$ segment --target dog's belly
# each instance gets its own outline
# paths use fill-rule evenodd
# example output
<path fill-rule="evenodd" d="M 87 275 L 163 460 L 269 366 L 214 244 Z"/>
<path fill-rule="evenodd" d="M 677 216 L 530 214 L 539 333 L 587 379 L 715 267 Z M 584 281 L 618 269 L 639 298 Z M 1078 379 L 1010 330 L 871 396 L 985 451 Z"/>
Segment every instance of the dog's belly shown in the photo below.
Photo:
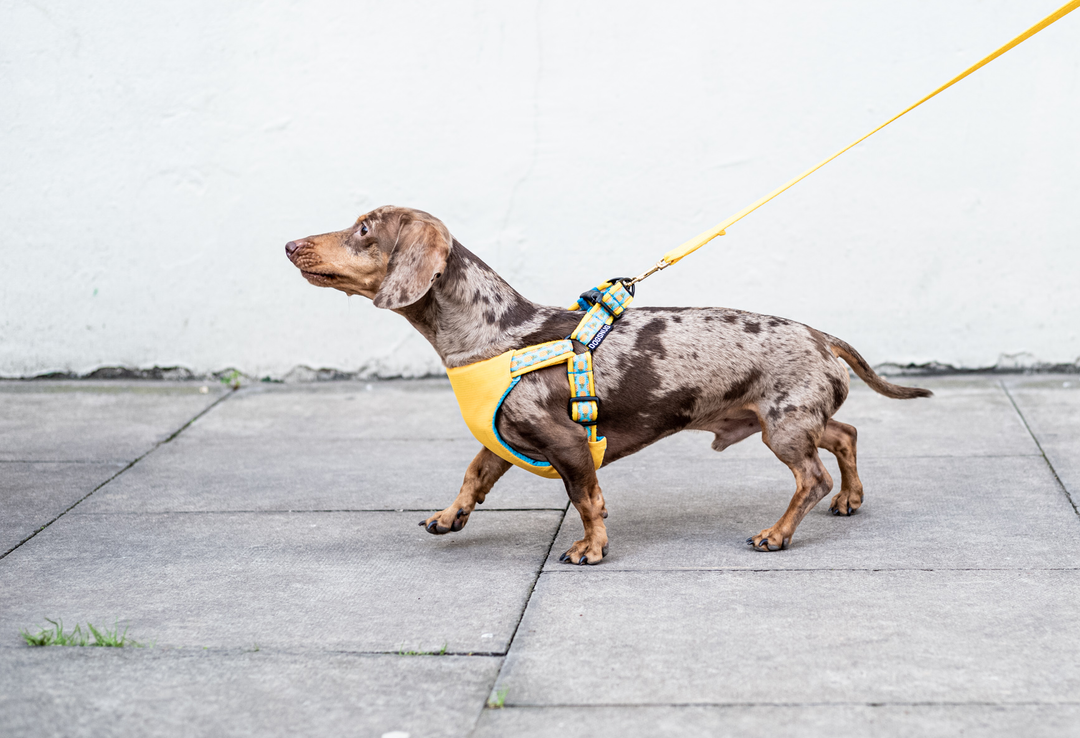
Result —
<path fill-rule="evenodd" d="M 599 431 L 609 438 L 608 461 L 630 454 L 662 438 L 688 428 L 716 433 L 713 445 L 718 451 L 761 431 L 762 423 L 773 424 L 796 414 L 826 422 L 848 395 L 848 370 L 830 353 L 820 332 L 791 320 L 722 308 L 649 308 L 629 310 L 594 355 L 597 391 L 602 400 Z"/>
<path fill-rule="evenodd" d="M 830 352 L 821 333 L 795 321 L 722 308 L 645 308 L 628 310 L 593 355 L 597 394 L 601 399 L 598 433 L 608 439 L 605 465 L 682 430 L 693 429 L 715 433 L 713 445 L 718 451 L 776 424 L 795 419 L 823 426 L 847 396 L 848 372 Z M 499 432 L 517 451 L 537 460 L 548 459 L 543 439 L 551 428 L 569 425 L 566 406 L 570 394 L 565 369 L 560 366 L 526 374 L 507 398 L 496 422 Z"/>

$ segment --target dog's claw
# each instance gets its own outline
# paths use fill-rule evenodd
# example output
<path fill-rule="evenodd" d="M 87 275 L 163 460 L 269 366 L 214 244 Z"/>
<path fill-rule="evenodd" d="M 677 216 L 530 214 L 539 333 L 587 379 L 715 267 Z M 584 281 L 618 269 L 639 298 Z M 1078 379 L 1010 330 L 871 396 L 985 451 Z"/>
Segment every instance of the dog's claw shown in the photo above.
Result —
<path fill-rule="evenodd" d="M 578 565 L 583 565 L 588 563 L 587 559 L 587 555 L 582 555 L 578 561 Z"/>
<path fill-rule="evenodd" d="M 608 553 L 608 547 L 606 546 L 605 545 L 602 549 L 602 556 L 606 556 Z"/>
<path fill-rule="evenodd" d="M 435 534 L 437 530 L 437 521 L 433 520 L 430 524 L 427 525 L 426 530 L 430 533 Z"/>
<path fill-rule="evenodd" d="M 564 562 L 569 559 L 568 552 L 564 552 L 560 557 L 559 560 L 560 562 Z"/>
<path fill-rule="evenodd" d="M 768 537 L 764 537 L 755 544 L 752 538 L 747 539 L 747 543 L 755 550 L 764 552 L 769 551 L 777 551 L 787 547 L 788 540 L 786 539 L 778 546 L 774 546 L 770 541 Z"/>
<path fill-rule="evenodd" d="M 422 520 L 419 522 L 419 526 L 422 527 L 426 527 L 427 523 L 427 521 L 426 520 Z"/>
<path fill-rule="evenodd" d="M 853 507 L 850 503 L 843 503 L 843 508 L 841 503 L 835 499 L 829 509 L 829 510 L 833 515 L 840 516 L 846 515 L 851 516 L 858 512 L 858 508 Z"/>
<path fill-rule="evenodd" d="M 753 547 L 755 545 L 752 537 L 748 537 L 745 542 Z"/>
<path fill-rule="evenodd" d="M 460 518 L 467 514 L 463 508 L 462 508 L 457 511 L 456 518 Z"/>

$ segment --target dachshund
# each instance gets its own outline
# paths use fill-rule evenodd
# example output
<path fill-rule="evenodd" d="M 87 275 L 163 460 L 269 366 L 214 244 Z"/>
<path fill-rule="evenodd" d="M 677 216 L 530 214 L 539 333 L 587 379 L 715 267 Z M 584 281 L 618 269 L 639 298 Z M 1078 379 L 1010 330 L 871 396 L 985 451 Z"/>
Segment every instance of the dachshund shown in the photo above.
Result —
<path fill-rule="evenodd" d="M 841 474 L 841 490 L 831 499 L 830 512 L 845 517 L 857 512 L 864 496 L 856 465 L 856 428 L 831 419 L 849 394 L 849 374 L 841 359 L 876 392 L 896 400 L 932 396 L 929 390 L 897 386 L 880 378 L 856 350 L 841 339 L 788 319 L 723 308 L 628 308 L 593 355 L 596 395 L 603 400 L 597 432 L 608 439 L 604 466 L 677 432 L 690 429 L 713 432 L 712 448 L 719 451 L 760 432 L 765 445 L 794 473 L 797 490 L 779 521 L 746 540 L 755 551 L 777 551 L 788 547 L 801 519 L 832 490 L 833 482 L 817 453 L 820 447 L 835 455 Z M 423 211 L 386 205 L 363 215 L 348 229 L 288 242 L 286 255 L 309 283 L 372 299 L 374 306 L 401 314 L 431 343 L 446 368 L 461 367 L 523 347 L 568 337 L 583 313 L 540 305 L 525 298 L 452 236 L 443 222 Z M 584 427 L 571 419 L 567 411 L 570 392 L 565 366 L 559 365 L 524 374 L 496 413 L 496 429 L 507 444 L 530 459 L 547 462 L 559 473 L 585 532 L 559 559 L 572 564 L 598 564 L 607 553 L 606 508 Z M 455 502 L 420 523 L 428 532 L 439 535 L 461 530 L 495 483 L 512 464 L 483 447 L 470 464 Z"/>

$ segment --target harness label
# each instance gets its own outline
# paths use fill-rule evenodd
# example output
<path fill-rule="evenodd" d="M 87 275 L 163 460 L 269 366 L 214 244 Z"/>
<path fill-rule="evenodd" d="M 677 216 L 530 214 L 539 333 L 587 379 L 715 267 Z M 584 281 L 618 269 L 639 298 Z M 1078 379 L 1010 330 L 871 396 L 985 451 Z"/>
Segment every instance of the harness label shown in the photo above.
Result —
<path fill-rule="evenodd" d="M 613 326 L 610 324 L 606 324 L 601 327 L 591 341 L 587 345 L 587 347 L 590 351 L 596 349 L 611 330 Z"/>

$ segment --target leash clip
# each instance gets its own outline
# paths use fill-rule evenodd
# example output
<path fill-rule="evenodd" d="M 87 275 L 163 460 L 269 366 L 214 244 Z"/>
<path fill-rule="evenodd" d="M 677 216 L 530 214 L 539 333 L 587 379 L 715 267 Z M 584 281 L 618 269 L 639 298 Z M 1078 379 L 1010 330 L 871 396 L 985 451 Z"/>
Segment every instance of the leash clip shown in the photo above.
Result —
<path fill-rule="evenodd" d="M 627 283 L 623 283 L 633 295 L 632 286 L 635 284 L 643 280 L 654 273 L 664 269 L 672 264 L 661 258 L 652 268 L 635 277 Z"/>

